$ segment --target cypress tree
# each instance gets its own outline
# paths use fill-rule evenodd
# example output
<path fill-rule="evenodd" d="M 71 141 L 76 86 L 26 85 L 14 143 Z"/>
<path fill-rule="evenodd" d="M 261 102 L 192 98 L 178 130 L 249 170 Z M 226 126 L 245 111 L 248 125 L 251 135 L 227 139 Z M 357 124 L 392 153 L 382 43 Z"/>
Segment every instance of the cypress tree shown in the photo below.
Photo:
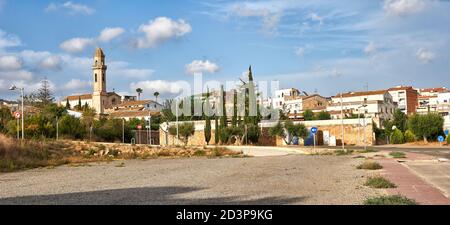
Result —
<path fill-rule="evenodd" d="M 78 110 L 81 110 L 82 108 L 81 97 L 79 97 L 78 102 Z"/>
<path fill-rule="evenodd" d="M 238 117 L 237 113 L 238 115 L 237 102 L 237 92 L 238 91 L 234 90 L 234 102 L 233 109 L 232 126 L 235 127 L 236 127 L 238 123 L 238 118 L 236 117 Z"/>
<path fill-rule="evenodd" d="M 219 126 L 218 119 L 219 118 L 215 117 L 215 144 L 218 145 L 220 138 L 220 130 Z"/>
<path fill-rule="evenodd" d="M 205 130 L 205 140 L 208 146 L 211 139 L 211 119 L 209 115 L 207 115 L 209 114 L 205 115 L 206 119 Z M 206 107 L 210 108 L 209 107 L 209 103 L 210 105 L 209 98 L 209 90 L 208 88 L 206 99 Z"/>
<path fill-rule="evenodd" d="M 71 109 L 71 107 L 68 97 L 66 100 L 66 107 L 65 105 L 66 109 Z"/>
<path fill-rule="evenodd" d="M 223 129 L 227 127 L 227 118 L 226 109 L 225 100 L 226 102 L 225 96 L 226 98 L 224 90 L 223 85 L 221 87 L 221 102 L 223 111 L 222 112 L 221 119 L 221 123 L 220 125 L 222 129 L 223 127 Z"/>

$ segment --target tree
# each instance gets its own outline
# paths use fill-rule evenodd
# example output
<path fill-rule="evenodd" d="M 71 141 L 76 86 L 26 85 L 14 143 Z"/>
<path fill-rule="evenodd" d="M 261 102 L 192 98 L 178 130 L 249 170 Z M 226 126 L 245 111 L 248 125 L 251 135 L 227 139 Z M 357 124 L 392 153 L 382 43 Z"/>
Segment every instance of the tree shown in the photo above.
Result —
<path fill-rule="evenodd" d="M 408 130 L 406 131 L 404 137 L 405 135 L 405 141 L 408 143 L 414 142 L 415 141 L 415 137 L 414 133 L 410 130 Z"/>
<path fill-rule="evenodd" d="M 235 127 L 238 125 L 238 116 L 237 99 L 237 91 L 235 90 L 234 89 L 233 105 L 233 111 L 232 122 L 232 126 Z"/>
<path fill-rule="evenodd" d="M 43 106 L 45 106 L 53 102 L 54 100 L 54 98 L 51 91 L 49 82 L 46 77 L 41 82 L 41 86 L 37 94 L 37 99 L 41 102 Z"/>
<path fill-rule="evenodd" d="M 69 115 L 64 115 L 61 119 L 59 124 L 59 132 L 64 136 L 77 139 L 83 139 L 85 135 L 85 130 L 83 125 L 79 119 Z"/>
<path fill-rule="evenodd" d="M 220 140 L 220 132 L 218 119 L 219 118 L 215 117 L 215 144 L 218 145 Z"/>
<path fill-rule="evenodd" d="M 444 120 L 440 115 L 433 113 L 431 113 L 426 115 L 422 115 L 416 114 L 411 117 L 408 122 L 409 129 L 418 137 L 423 137 L 424 142 L 428 142 L 428 139 L 438 135 L 438 134 L 442 132 L 443 128 Z"/>
<path fill-rule="evenodd" d="M 447 138 L 447 143 L 450 144 L 450 135 L 448 135 Z"/>
<path fill-rule="evenodd" d="M 66 106 L 65 104 L 66 109 L 70 110 L 71 108 L 71 107 L 68 97 L 66 100 Z"/>
<path fill-rule="evenodd" d="M 305 110 L 303 114 L 304 120 L 307 121 L 315 120 L 315 117 L 313 112 L 311 111 L 313 110 L 308 110 L 310 109 L 306 110 Z"/>
<path fill-rule="evenodd" d="M 308 131 L 304 125 L 302 124 L 295 124 L 294 125 L 292 121 L 288 121 L 284 122 L 284 125 L 280 122 L 275 126 L 269 129 L 269 135 L 272 136 L 277 136 L 283 138 L 283 139 L 288 146 L 292 143 L 293 137 L 297 137 L 305 139 L 309 135 Z"/>
<path fill-rule="evenodd" d="M 136 91 L 138 95 L 138 100 L 140 100 L 140 97 L 143 92 L 143 89 L 139 88 L 137 88 Z"/>
<path fill-rule="evenodd" d="M 195 128 L 194 124 L 189 122 L 184 122 L 186 123 L 183 123 L 178 126 L 178 132 L 180 136 L 180 139 L 183 141 L 185 146 L 186 146 L 189 140 L 189 137 L 193 135 L 195 132 Z M 177 135 L 177 128 L 174 124 L 174 126 L 169 127 L 169 133 L 172 135 Z"/>
<path fill-rule="evenodd" d="M 159 92 L 154 92 L 154 95 L 156 99 L 156 102 L 158 102 L 158 98 L 160 94 Z"/>
<path fill-rule="evenodd" d="M 325 111 L 320 111 L 322 112 L 318 113 L 317 118 L 319 120 L 330 120 L 331 118 L 331 116 L 329 112 Z"/>
<path fill-rule="evenodd" d="M 0 108 L 0 132 L 7 132 L 7 126 L 9 121 L 13 121 L 14 118 L 13 117 L 10 110 L 6 108 Z"/>
<path fill-rule="evenodd" d="M 77 110 L 81 111 L 82 110 L 82 106 L 81 97 L 79 96 L 77 108 Z"/>
<path fill-rule="evenodd" d="M 209 115 L 206 115 L 205 130 L 204 129 L 205 137 L 205 141 L 208 146 L 211 139 L 211 119 Z M 206 97 L 206 107 L 208 107 L 210 106 L 209 97 L 209 89 L 208 89 Z"/>
<path fill-rule="evenodd" d="M 398 129 L 395 129 L 393 133 L 391 138 L 391 142 L 394 144 L 403 144 L 404 142 L 404 136 L 401 130 L 397 128 Z"/>
<path fill-rule="evenodd" d="M 404 114 L 401 110 L 397 109 L 394 114 L 393 117 L 394 117 L 393 121 L 393 125 L 401 131 L 404 132 L 407 130 L 407 118 L 406 114 Z"/>

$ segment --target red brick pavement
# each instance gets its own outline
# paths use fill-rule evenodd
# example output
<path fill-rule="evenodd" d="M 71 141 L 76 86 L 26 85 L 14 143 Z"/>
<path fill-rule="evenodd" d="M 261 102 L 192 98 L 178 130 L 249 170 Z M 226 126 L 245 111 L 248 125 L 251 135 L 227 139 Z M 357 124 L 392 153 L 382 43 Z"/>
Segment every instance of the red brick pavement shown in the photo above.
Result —
<path fill-rule="evenodd" d="M 380 159 L 379 162 L 383 167 L 382 177 L 383 176 L 398 186 L 394 189 L 387 189 L 389 195 L 395 195 L 399 194 L 415 200 L 420 204 L 427 205 L 450 205 L 450 199 L 444 196 L 439 190 L 416 175 L 405 166 L 398 162 L 394 159 Z M 414 154 L 412 158 L 421 158 Z"/>

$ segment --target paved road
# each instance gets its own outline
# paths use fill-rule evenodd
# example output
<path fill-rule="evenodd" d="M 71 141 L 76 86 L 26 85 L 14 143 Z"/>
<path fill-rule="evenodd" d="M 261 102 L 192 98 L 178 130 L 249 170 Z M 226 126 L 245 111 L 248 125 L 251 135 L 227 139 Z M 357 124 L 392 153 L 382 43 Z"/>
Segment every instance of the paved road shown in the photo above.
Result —
<path fill-rule="evenodd" d="M 362 160 L 348 157 L 293 155 L 288 156 L 214 159 L 201 158 L 181 159 L 160 159 L 144 161 L 138 160 L 124 161 L 123 168 L 119 162 L 96 164 L 78 167 L 63 166 L 52 169 L 40 169 L 8 174 L 0 174 L 0 204 L 361 204 L 366 197 L 380 194 L 379 192 L 363 186 L 367 172 L 354 169 Z"/>
<path fill-rule="evenodd" d="M 450 163 L 442 163 L 434 161 L 412 161 L 405 164 L 417 175 L 440 190 L 448 198 L 450 198 Z"/>

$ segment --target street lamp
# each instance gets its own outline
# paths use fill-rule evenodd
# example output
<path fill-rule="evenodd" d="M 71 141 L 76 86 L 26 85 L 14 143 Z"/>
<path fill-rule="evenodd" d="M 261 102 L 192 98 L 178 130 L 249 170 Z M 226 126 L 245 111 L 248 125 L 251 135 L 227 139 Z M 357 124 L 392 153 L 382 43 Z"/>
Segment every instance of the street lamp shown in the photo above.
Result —
<path fill-rule="evenodd" d="M 24 88 L 19 88 L 14 85 L 13 85 L 8 89 L 12 91 L 19 90 L 21 93 L 21 112 L 22 126 L 21 124 L 22 128 L 22 140 L 24 140 Z"/>

